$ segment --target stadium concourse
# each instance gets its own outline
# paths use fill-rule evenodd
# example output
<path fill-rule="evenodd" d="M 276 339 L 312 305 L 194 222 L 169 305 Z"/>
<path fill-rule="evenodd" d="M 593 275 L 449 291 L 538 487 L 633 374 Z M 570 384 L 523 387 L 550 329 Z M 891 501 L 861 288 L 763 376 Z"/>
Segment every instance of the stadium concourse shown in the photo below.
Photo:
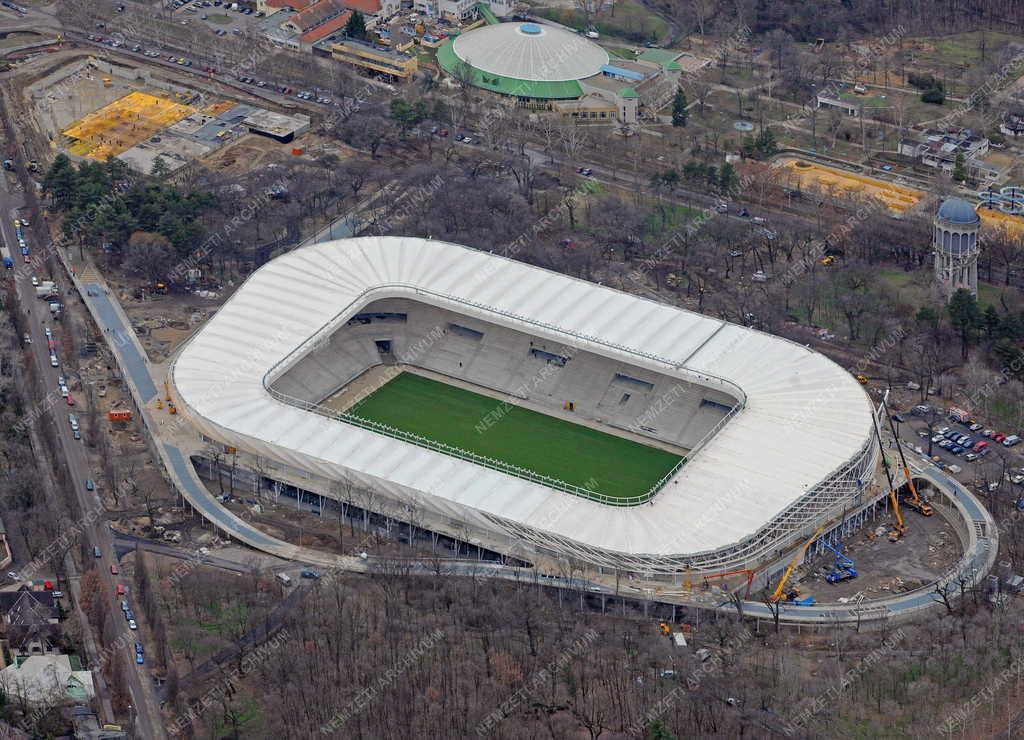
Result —
<path fill-rule="evenodd" d="M 366 237 L 306 246 L 270 262 L 249 278 L 208 324 L 182 348 L 169 373 L 178 408 L 207 437 L 297 472 L 319 494 L 337 497 L 339 481 L 372 489 L 401 507 L 416 507 L 451 525 L 449 535 L 478 532 L 485 541 L 514 541 L 532 552 L 638 573 L 673 574 L 690 567 L 697 573 L 763 565 L 844 510 L 869 503 L 865 488 L 874 476 L 877 457 L 871 403 L 855 378 L 823 356 L 786 340 L 458 245 L 414 238 Z M 396 384 L 399 393 L 415 393 L 407 415 L 388 393 L 389 381 L 342 403 L 373 372 L 389 380 L 416 374 L 461 390 L 434 394 L 422 382 Z M 640 472 L 624 480 L 597 465 L 579 467 L 580 458 L 623 455 Z"/>

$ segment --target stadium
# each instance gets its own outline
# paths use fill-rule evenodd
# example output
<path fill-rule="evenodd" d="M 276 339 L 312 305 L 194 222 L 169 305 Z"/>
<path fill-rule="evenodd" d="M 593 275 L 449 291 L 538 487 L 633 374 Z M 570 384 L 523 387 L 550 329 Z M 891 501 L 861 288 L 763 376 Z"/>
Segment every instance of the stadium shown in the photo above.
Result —
<path fill-rule="evenodd" d="M 277 258 L 254 273 L 177 355 L 168 376 L 179 409 L 207 438 L 299 472 L 323 495 L 338 497 L 343 484 L 371 489 L 395 511 L 417 509 L 442 534 L 472 531 L 488 543 L 514 543 L 528 553 L 579 560 L 597 566 L 650 574 L 754 568 L 859 503 L 878 459 L 870 400 L 853 377 L 824 356 L 787 340 L 462 246 L 417 238 L 366 237 L 312 245 Z"/>
<path fill-rule="evenodd" d="M 526 107 L 551 109 L 567 117 L 633 123 L 645 115 L 654 114 L 672 98 L 682 69 L 676 60 L 681 54 L 659 49 L 648 49 L 629 61 L 618 58 L 612 63 L 607 51 L 584 36 L 556 26 L 530 22 L 487 25 L 446 40 L 437 50 L 437 62 L 447 74 L 459 81 L 513 100 Z"/>

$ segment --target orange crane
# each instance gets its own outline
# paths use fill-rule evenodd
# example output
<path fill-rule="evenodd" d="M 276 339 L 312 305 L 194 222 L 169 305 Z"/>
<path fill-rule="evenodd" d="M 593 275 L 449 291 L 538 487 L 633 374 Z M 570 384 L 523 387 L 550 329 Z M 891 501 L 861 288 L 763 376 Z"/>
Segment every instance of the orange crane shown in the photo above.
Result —
<path fill-rule="evenodd" d="M 932 516 L 934 512 L 931 506 L 920 497 L 910 474 L 909 468 L 891 415 L 890 415 L 885 401 L 883 398 L 882 406 L 888 418 L 890 426 L 902 464 L 908 488 L 911 494 L 911 499 L 905 502 L 908 506 L 924 516 Z"/>
<path fill-rule="evenodd" d="M 803 546 L 794 556 L 786 569 L 775 590 L 769 598 L 772 603 L 779 601 L 783 597 L 784 591 L 786 600 L 801 603 L 798 601 L 800 594 L 796 587 L 788 591 L 785 590 L 785 586 L 794 568 L 810 546 L 818 537 L 824 529 L 824 525 L 817 528 L 812 536 L 807 540 Z M 813 601 L 805 602 L 810 605 Z"/>
<path fill-rule="evenodd" d="M 890 499 L 896 520 L 896 524 L 889 534 L 889 540 L 895 542 L 906 533 L 907 527 L 899 509 L 899 502 L 893 485 L 892 476 L 889 465 L 882 442 L 878 425 L 877 418 L 873 416 L 873 423 L 880 452 L 883 467 L 889 488 Z"/>
<path fill-rule="evenodd" d="M 745 574 L 747 577 L 746 589 L 744 595 L 744 600 L 748 599 L 754 576 L 754 571 L 747 569 L 739 569 L 710 575 L 704 577 L 704 584 L 707 588 L 709 579 L 724 578 L 733 575 Z"/>

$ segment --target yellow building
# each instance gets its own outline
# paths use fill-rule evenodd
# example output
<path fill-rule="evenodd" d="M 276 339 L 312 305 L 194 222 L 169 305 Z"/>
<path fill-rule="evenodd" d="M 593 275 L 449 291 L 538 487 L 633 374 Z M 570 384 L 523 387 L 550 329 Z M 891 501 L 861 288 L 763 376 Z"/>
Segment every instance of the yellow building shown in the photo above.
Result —
<path fill-rule="evenodd" d="M 416 57 L 351 39 L 342 39 L 331 45 L 331 57 L 337 60 L 400 78 L 409 78 L 417 71 L 418 65 Z"/>

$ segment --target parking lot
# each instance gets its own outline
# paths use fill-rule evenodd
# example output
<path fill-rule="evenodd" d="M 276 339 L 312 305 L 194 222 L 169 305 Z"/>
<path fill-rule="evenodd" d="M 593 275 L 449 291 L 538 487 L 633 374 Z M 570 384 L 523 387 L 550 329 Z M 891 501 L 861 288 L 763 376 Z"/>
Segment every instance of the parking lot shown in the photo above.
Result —
<path fill-rule="evenodd" d="M 973 419 L 955 420 L 943 415 L 934 417 L 929 437 L 928 418 L 932 412 L 923 411 L 923 407 L 919 406 L 901 414 L 894 414 L 893 419 L 908 453 L 910 449 L 955 476 L 964 484 L 986 489 L 985 493 L 1001 489 L 1008 490 L 1016 500 L 1024 494 L 1024 458 L 1020 452 L 1024 447 L 1018 447 L 1020 439 L 1008 432 L 986 427 Z"/>
<path fill-rule="evenodd" d="M 264 13 L 233 2 L 223 2 L 223 0 L 172 0 L 169 5 L 175 16 L 182 24 L 197 23 L 205 24 L 218 35 L 222 36 L 232 33 L 238 35 L 246 34 L 264 17 Z"/>

